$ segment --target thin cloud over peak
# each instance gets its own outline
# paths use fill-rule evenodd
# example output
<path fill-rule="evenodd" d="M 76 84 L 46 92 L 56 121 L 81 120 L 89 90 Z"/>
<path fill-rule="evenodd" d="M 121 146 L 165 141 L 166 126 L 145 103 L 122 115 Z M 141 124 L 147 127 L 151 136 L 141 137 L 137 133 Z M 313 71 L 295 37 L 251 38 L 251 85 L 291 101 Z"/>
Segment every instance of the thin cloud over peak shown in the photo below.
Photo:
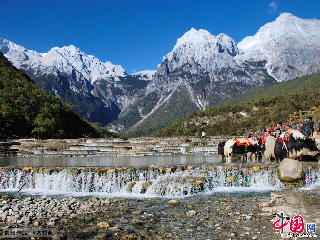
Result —
<path fill-rule="evenodd" d="M 269 7 L 269 13 L 271 14 L 276 12 L 278 8 L 278 7 L 275 1 L 273 1 L 268 5 Z"/>

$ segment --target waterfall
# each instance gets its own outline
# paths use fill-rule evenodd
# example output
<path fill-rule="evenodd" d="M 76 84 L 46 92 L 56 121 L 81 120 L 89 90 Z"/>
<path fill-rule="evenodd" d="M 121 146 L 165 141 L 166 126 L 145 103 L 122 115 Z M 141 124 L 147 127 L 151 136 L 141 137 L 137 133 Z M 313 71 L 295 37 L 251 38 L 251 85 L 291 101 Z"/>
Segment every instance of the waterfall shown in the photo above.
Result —
<path fill-rule="evenodd" d="M 69 169 L 28 168 L 7 170 L 3 169 L 0 173 L 0 192 L 19 192 L 25 194 L 54 195 L 89 196 L 114 197 L 170 197 L 175 196 L 179 197 L 213 193 L 223 191 L 227 192 L 234 191 L 268 191 L 272 190 L 283 189 L 284 186 L 277 176 L 277 172 L 275 168 L 235 167 L 221 167 L 201 168 L 175 168 L 171 167 L 167 168 L 120 168 L 96 169 L 89 168 Z M 305 172 L 305 187 L 310 188 L 320 185 L 320 171 L 309 168 Z"/>

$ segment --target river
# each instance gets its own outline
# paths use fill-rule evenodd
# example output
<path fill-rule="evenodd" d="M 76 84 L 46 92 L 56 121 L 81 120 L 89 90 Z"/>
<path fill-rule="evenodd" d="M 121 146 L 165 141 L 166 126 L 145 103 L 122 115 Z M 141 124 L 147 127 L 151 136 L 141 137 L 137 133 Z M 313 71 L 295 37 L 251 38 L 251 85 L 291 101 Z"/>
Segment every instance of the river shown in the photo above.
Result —
<path fill-rule="evenodd" d="M 277 177 L 276 164 L 253 163 L 249 164 L 237 163 L 230 164 L 218 163 L 218 156 L 192 155 L 156 155 L 152 156 L 121 156 L 91 157 L 14 157 L 1 159 L 2 170 L 0 174 L 0 192 L 18 192 L 24 194 L 82 196 L 117 197 L 136 197 L 140 198 L 161 197 L 187 197 L 220 192 L 268 192 L 275 190 L 285 189 L 285 185 Z M 320 180 L 319 168 L 314 164 L 305 166 L 305 172 L 306 180 L 301 187 L 310 188 L 319 184 Z"/>
<path fill-rule="evenodd" d="M 8 226 L 15 227 L 44 229 L 50 227 L 56 229 L 54 238 L 75 239 L 199 239 L 280 239 L 279 231 L 272 228 L 272 224 L 275 220 L 271 213 L 263 214 L 263 206 L 273 207 L 291 204 L 292 208 L 284 208 L 284 213 L 292 217 L 298 212 L 310 222 L 318 224 L 317 219 L 320 209 L 318 198 L 314 199 L 296 196 L 297 193 L 305 195 L 313 192 L 317 193 L 320 182 L 320 173 L 316 164 L 305 164 L 305 180 L 301 187 L 295 190 L 287 190 L 282 182 L 278 179 L 275 164 L 244 164 L 240 163 L 228 164 L 218 163 L 218 155 L 188 155 L 123 156 L 55 157 L 10 157 L 1 159 L 0 184 L 1 200 L 0 198 L 1 217 L 6 216 L 0 223 L 4 230 Z M 28 220 L 24 220 L 25 215 L 13 215 L 17 206 L 28 213 Z M 283 195 L 272 202 L 272 196 L 275 192 Z M 285 196 L 290 197 L 286 204 Z M 302 204 L 301 199 L 307 199 Z M 36 215 L 29 217 L 32 212 Z"/>
<path fill-rule="evenodd" d="M 164 155 L 142 156 L 107 156 L 101 157 L 97 156 L 81 157 L 16 157 L 0 158 L 0 167 L 71 167 L 86 167 L 90 168 L 97 167 L 138 167 L 159 166 L 178 166 L 191 165 L 193 166 L 210 165 L 216 164 L 218 161 L 218 155 L 216 154 L 214 155 Z"/>

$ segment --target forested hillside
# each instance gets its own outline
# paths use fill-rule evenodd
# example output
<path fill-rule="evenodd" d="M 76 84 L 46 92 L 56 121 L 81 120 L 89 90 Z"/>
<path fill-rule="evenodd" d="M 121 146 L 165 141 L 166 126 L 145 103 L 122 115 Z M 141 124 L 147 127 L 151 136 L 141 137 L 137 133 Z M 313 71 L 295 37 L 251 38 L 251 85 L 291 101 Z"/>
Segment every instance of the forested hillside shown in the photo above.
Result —
<path fill-rule="evenodd" d="M 317 85 L 320 85 L 320 72 L 315 74 L 302 77 L 292 80 L 273 84 L 256 88 L 244 94 L 242 94 L 234 98 L 229 99 L 217 105 L 217 106 L 221 106 L 231 104 L 236 104 L 249 101 L 257 100 L 261 98 L 276 97 L 282 95 L 298 93 L 308 89 L 312 88 Z"/>
<path fill-rule="evenodd" d="M 209 135 L 246 135 L 250 130 L 259 131 L 276 123 L 281 122 L 286 122 L 290 115 L 297 111 L 301 110 L 306 111 L 312 109 L 315 104 L 318 108 L 315 111 L 315 116 L 319 117 L 320 113 L 319 107 L 320 101 L 320 71 L 316 74 L 300 78 L 290 81 L 271 85 L 271 86 L 257 88 L 250 92 L 242 95 L 234 99 L 230 99 L 224 106 L 210 108 L 204 111 L 197 111 L 182 119 L 177 121 L 169 127 L 158 132 L 156 136 L 184 136 L 200 135 L 203 130 Z"/>
<path fill-rule="evenodd" d="M 46 138 L 68 138 L 91 137 L 97 137 L 114 136 L 102 128 L 99 128 L 92 124 L 80 118 L 72 109 L 69 105 L 64 103 L 57 97 L 50 93 L 36 87 L 31 79 L 24 73 L 16 69 L 4 56 L 0 51 L 0 139 L 33 137 Z"/>

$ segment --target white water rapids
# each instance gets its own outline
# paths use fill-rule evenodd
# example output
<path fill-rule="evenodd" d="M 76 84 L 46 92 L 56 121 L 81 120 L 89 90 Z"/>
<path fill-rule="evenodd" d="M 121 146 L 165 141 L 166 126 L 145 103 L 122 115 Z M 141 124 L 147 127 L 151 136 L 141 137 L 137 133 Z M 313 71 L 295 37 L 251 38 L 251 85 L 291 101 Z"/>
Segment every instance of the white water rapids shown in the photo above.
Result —
<path fill-rule="evenodd" d="M 216 168 L 204 170 L 200 168 L 170 171 L 170 169 L 166 171 L 155 169 L 129 169 L 120 170 L 110 169 L 104 172 L 93 169 L 64 169 L 60 170 L 36 169 L 14 169 L 0 172 L 0 192 L 18 192 L 29 195 L 56 195 L 79 196 L 120 197 L 141 197 L 145 198 L 156 197 L 181 197 L 220 192 L 253 191 L 263 191 L 280 190 L 285 187 L 278 178 L 276 169 L 261 169 L 233 167 L 216 167 Z M 319 171 L 310 168 L 305 171 L 306 181 L 305 188 L 311 188 L 320 185 L 320 175 Z"/>

